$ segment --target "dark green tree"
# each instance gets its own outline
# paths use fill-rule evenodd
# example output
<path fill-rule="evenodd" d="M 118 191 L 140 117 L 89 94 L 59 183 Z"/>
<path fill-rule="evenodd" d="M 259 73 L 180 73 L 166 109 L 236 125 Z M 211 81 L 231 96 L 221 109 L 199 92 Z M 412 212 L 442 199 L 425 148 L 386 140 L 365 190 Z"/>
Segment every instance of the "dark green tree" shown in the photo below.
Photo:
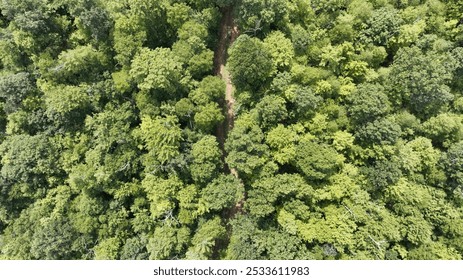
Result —
<path fill-rule="evenodd" d="M 236 86 L 238 90 L 257 89 L 268 79 L 273 71 L 273 64 L 271 56 L 263 46 L 263 44 L 259 39 L 251 37 L 247 35 L 241 35 L 234 43 L 232 47 L 229 50 L 229 57 L 227 65 L 230 71 L 234 85 Z"/>
<path fill-rule="evenodd" d="M 452 101 L 454 97 L 448 85 L 452 78 L 455 64 L 450 56 L 430 52 L 424 53 L 416 47 L 401 48 L 397 53 L 390 71 L 387 83 L 387 90 L 395 104 L 402 104 L 402 106 L 409 106 L 412 111 L 420 116 L 428 117 L 437 114 L 447 105 Z"/>
<path fill-rule="evenodd" d="M 383 86 L 372 84 L 360 84 L 357 88 L 348 98 L 350 105 L 348 108 L 348 113 L 351 118 L 354 122 L 358 124 L 365 123 L 373 121 L 378 118 L 386 115 L 391 111 L 390 104 L 387 96 L 384 92 Z"/>

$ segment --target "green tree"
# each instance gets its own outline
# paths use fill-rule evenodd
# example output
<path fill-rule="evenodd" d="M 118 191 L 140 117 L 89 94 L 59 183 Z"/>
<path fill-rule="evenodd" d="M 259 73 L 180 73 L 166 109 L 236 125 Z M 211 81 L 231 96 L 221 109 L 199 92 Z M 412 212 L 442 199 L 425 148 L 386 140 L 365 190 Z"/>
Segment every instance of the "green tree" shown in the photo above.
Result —
<path fill-rule="evenodd" d="M 13 135 L 2 142 L 0 146 L 1 164 L 2 162 L 1 175 L 9 184 L 24 183 L 27 191 L 28 187 L 37 188 L 44 188 L 47 184 L 47 179 L 58 171 L 56 168 L 56 154 L 57 150 L 49 139 L 44 135 L 37 135 L 33 136 L 27 135 Z M 27 194 L 33 196 L 35 192 Z"/>
<path fill-rule="evenodd" d="M 270 146 L 272 156 L 275 161 L 280 164 L 285 164 L 290 162 L 295 159 L 296 153 L 296 144 L 299 137 L 297 133 L 290 128 L 284 127 L 281 123 L 274 128 L 270 130 L 266 136 L 266 143 Z"/>
<path fill-rule="evenodd" d="M 256 219 L 250 217 L 245 215 L 238 215 L 238 217 L 231 221 L 232 230 L 232 234 L 230 238 L 230 244 L 227 246 L 226 259 L 233 260 L 243 260 L 252 259 L 257 260 L 262 259 L 263 252 L 256 241 L 256 237 L 259 231 L 256 226 L 257 222 Z"/>
<path fill-rule="evenodd" d="M 206 212 L 213 211 L 217 212 L 234 206 L 244 198 L 244 188 L 238 179 L 231 175 L 222 175 L 224 174 L 218 176 L 201 191 L 201 198 L 199 199 L 199 203 L 202 204 Z"/>
<path fill-rule="evenodd" d="M 178 124 L 177 118 L 173 116 L 168 116 L 163 118 L 159 117 L 153 119 L 149 117 L 142 117 L 142 121 L 140 127 L 140 137 L 144 140 L 146 149 L 162 164 L 167 162 L 179 154 L 180 141 L 182 140 L 182 131 Z"/>
<path fill-rule="evenodd" d="M 280 97 L 272 95 L 267 95 L 261 99 L 259 103 L 255 106 L 258 121 L 260 125 L 263 129 L 267 129 L 272 127 L 284 121 L 288 116 L 286 105 L 286 103 L 284 99 Z"/>
<path fill-rule="evenodd" d="M 200 183 L 206 183 L 210 181 L 218 176 L 219 172 L 222 168 L 222 160 L 221 162 L 222 153 L 219 148 L 218 143 L 215 137 L 209 135 L 203 137 L 197 142 L 192 145 L 191 154 L 193 159 L 190 167 L 191 171 L 191 175 L 194 181 Z"/>
<path fill-rule="evenodd" d="M 11 0 L 2 1 L 1 6 L 2 13 L 9 22 L 9 27 L 17 45 L 21 47 L 28 55 L 36 55 L 45 50 L 55 53 L 60 51 L 65 43 L 65 36 L 68 32 L 68 21 L 61 19 L 54 14 L 54 8 L 45 1 L 37 1 L 29 0 L 25 1 Z"/>
<path fill-rule="evenodd" d="M 149 173 L 142 181 L 142 186 L 145 191 L 150 202 L 150 208 L 151 216 L 156 219 L 160 218 L 164 218 L 166 223 L 175 224 L 177 219 L 173 216 L 173 212 L 177 206 L 176 197 L 179 191 L 183 188 L 183 184 L 181 180 L 177 177 L 173 176 L 167 179 L 160 178 L 155 176 Z"/>
<path fill-rule="evenodd" d="M 93 81 L 107 68 L 108 60 L 106 56 L 103 52 L 97 50 L 91 46 L 87 45 L 88 46 L 79 46 L 73 49 L 64 51 L 59 55 L 57 60 L 51 65 L 45 69 L 42 69 L 42 75 L 47 78 L 60 83 L 67 83 L 76 85 L 80 82 L 86 82 Z"/>
<path fill-rule="evenodd" d="M 176 30 L 180 29 L 183 24 L 189 19 L 192 14 L 194 10 L 191 7 L 184 3 L 175 3 L 172 5 L 170 5 L 166 7 L 167 18 L 167 22 Z"/>
<path fill-rule="evenodd" d="M 342 165 L 344 161 L 344 157 L 337 153 L 335 149 L 325 144 L 319 144 L 312 140 L 307 140 L 303 139 L 296 147 L 296 157 L 295 164 L 301 172 L 311 180 L 317 181 L 318 180 L 322 180 L 336 173 Z"/>
<path fill-rule="evenodd" d="M 178 34 L 179 40 L 173 44 L 173 51 L 181 60 L 185 64 L 187 69 L 194 79 L 201 79 L 203 76 L 211 73 L 213 68 L 213 58 L 214 52 L 207 48 L 207 43 L 208 37 L 207 26 L 195 20 L 188 20 L 178 30 Z"/>
<path fill-rule="evenodd" d="M 267 36 L 263 41 L 263 45 L 272 58 L 274 70 L 275 69 L 279 71 L 283 71 L 289 69 L 292 63 L 292 59 L 294 58 L 294 51 L 293 46 L 291 42 L 282 32 L 278 31 L 274 31 Z"/>
<path fill-rule="evenodd" d="M 137 147 L 137 143 L 132 134 L 131 128 L 135 121 L 136 117 L 130 104 L 127 102 L 122 104 L 108 104 L 103 112 L 98 113 L 86 118 L 85 125 L 87 132 L 89 149 L 85 153 L 85 161 L 86 167 L 94 172 L 93 176 L 98 183 L 108 192 L 112 193 L 120 187 L 121 182 L 130 182 L 132 177 L 140 171 L 140 154 Z M 68 161 L 76 157 L 82 147 L 76 144 L 76 149 L 65 159 Z"/>
<path fill-rule="evenodd" d="M 0 76 L 0 98 L 4 100 L 3 110 L 8 114 L 12 113 L 18 110 L 21 106 L 24 99 L 37 93 L 37 89 L 34 84 L 31 75 L 25 72 L 19 72 L 19 73 Z"/>
<path fill-rule="evenodd" d="M 171 96 L 176 94 L 184 81 L 181 81 L 186 78 L 183 71 L 182 65 L 170 49 L 164 48 L 158 48 L 154 50 L 146 48 L 142 48 L 140 52 L 135 56 L 132 62 L 130 73 L 140 90 L 147 91 L 152 91 L 156 92 L 160 91 L 159 95 L 162 97 L 162 93 L 168 94 Z"/>
<path fill-rule="evenodd" d="M 451 145 L 448 150 L 443 157 L 443 163 L 445 167 L 445 171 L 453 187 L 456 187 L 463 190 L 463 142 L 460 141 Z"/>
<path fill-rule="evenodd" d="M 411 175 L 421 173 L 424 175 L 431 175 L 438 165 L 438 162 L 441 155 L 439 151 L 435 149 L 432 145 L 431 140 L 423 137 L 418 137 L 413 140 L 409 142 L 402 146 L 399 152 L 404 170 Z M 429 178 L 427 178 L 429 183 Z"/>
<path fill-rule="evenodd" d="M 430 116 L 435 115 L 441 111 L 454 97 L 448 85 L 453 76 L 454 65 L 450 56 L 433 53 L 424 53 L 416 47 L 401 48 L 397 53 L 390 71 L 387 85 L 387 89 L 391 95 L 392 100 L 397 104 L 403 104 L 403 106 L 410 106 L 411 110 L 420 116 Z"/>
<path fill-rule="evenodd" d="M 409 254 L 407 255 L 407 259 L 412 260 L 444 260 L 442 259 L 449 260 L 461 260 L 461 256 L 453 247 L 448 247 L 444 244 L 437 242 L 432 242 L 432 243 L 420 246 L 409 251 Z"/>
<path fill-rule="evenodd" d="M 366 28 L 361 31 L 360 35 L 365 42 L 371 42 L 377 45 L 388 46 L 390 40 L 397 36 L 403 21 L 400 15 L 396 9 L 389 7 L 383 7 L 373 11 L 368 19 L 366 23 Z"/>
<path fill-rule="evenodd" d="M 263 44 L 259 39 L 251 37 L 247 35 L 241 35 L 234 43 L 229 50 L 229 57 L 227 65 L 228 65 L 232 78 L 234 84 L 238 90 L 257 89 L 268 79 L 273 71 L 273 67 L 271 54 L 264 48 Z"/>
<path fill-rule="evenodd" d="M 66 217 L 49 217 L 40 219 L 40 224 L 32 236 L 31 249 L 31 254 L 34 259 L 44 260 L 45 259 L 49 260 L 70 259 L 75 257 L 76 252 L 74 252 L 73 243 L 75 239 L 76 235 L 75 229 L 71 227 L 70 223 Z"/>
<path fill-rule="evenodd" d="M 157 227 L 153 235 L 149 240 L 147 247 L 147 249 L 150 255 L 149 258 L 153 260 L 166 259 L 177 259 L 183 255 L 190 241 L 191 232 L 188 228 L 184 227 L 174 227 L 167 225 L 164 225 Z"/>
<path fill-rule="evenodd" d="M 302 54 L 306 53 L 310 43 L 312 39 L 311 35 L 308 30 L 307 30 L 302 26 L 298 24 L 291 27 L 291 41 L 293 45 L 296 54 Z"/>
<path fill-rule="evenodd" d="M 377 160 L 373 165 L 366 168 L 365 173 L 371 186 L 367 189 L 374 193 L 388 186 L 396 183 L 402 177 L 402 173 L 400 163 L 395 160 Z"/>
<path fill-rule="evenodd" d="M 199 130 L 207 133 L 212 131 L 215 127 L 223 122 L 225 118 L 222 111 L 219 107 L 217 103 L 211 102 L 198 107 L 196 112 L 194 116 L 194 121 L 196 126 Z"/>
<path fill-rule="evenodd" d="M 3 256 L 9 259 L 46 259 L 51 260 L 81 258 L 85 249 L 81 247 L 74 246 L 74 242 L 78 236 L 77 232 L 72 226 L 66 214 L 72 194 L 68 186 L 59 186 L 50 190 L 45 197 L 38 199 L 13 220 L 8 228 L 2 234 L 2 245 L 0 249 Z"/>
<path fill-rule="evenodd" d="M 308 118 L 313 116 L 317 111 L 323 100 L 321 96 L 315 94 L 310 87 L 296 87 L 294 91 L 295 98 L 294 99 L 294 104 L 296 116 L 297 119 L 304 118 Z"/>
<path fill-rule="evenodd" d="M 236 8 L 237 10 L 237 15 L 238 23 L 243 30 L 247 33 L 257 34 L 259 32 L 267 32 L 271 26 L 280 25 L 280 26 L 284 24 L 283 20 L 287 12 L 287 5 L 285 1 L 277 0 L 268 0 L 264 1 L 252 0 L 241 0 Z"/>
<path fill-rule="evenodd" d="M 180 190 L 177 196 L 179 202 L 178 220 L 181 224 L 186 225 L 191 225 L 195 223 L 197 219 L 203 212 L 198 202 L 199 198 L 199 188 L 195 185 L 189 185 L 184 188 Z"/>
<path fill-rule="evenodd" d="M 120 259 L 125 260 L 144 260 L 148 259 L 149 256 L 146 248 L 147 242 L 147 238 L 144 236 L 137 236 L 127 240 L 121 250 L 121 254 Z"/>
<path fill-rule="evenodd" d="M 114 23 L 111 19 L 109 14 L 107 10 L 102 7 L 95 5 L 83 10 L 77 14 L 76 22 L 77 21 L 76 25 L 81 29 L 89 41 L 110 43 L 109 37 L 113 27 Z"/>
<path fill-rule="evenodd" d="M 382 118 L 369 122 L 362 126 L 358 127 L 355 133 L 356 139 L 365 144 L 370 144 L 393 145 L 400 137 L 402 132 L 400 127 L 393 118 L 389 117 L 385 117 L 387 118 Z"/>
<path fill-rule="evenodd" d="M 218 77 L 212 76 L 207 76 L 200 82 L 197 88 L 189 93 L 189 98 L 197 105 L 204 105 L 210 102 L 216 102 L 224 98 L 225 92 L 225 84 L 223 80 Z"/>
<path fill-rule="evenodd" d="M 234 128 L 230 133 L 225 143 L 225 149 L 228 153 L 226 161 L 230 168 L 236 168 L 240 174 L 251 177 L 255 176 L 259 169 L 263 167 L 267 163 L 268 153 L 268 146 L 263 143 L 264 139 L 264 135 L 261 129 L 250 115 L 244 115 L 237 119 Z"/>
<path fill-rule="evenodd" d="M 409 242 L 407 246 L 411 249 L 417 249 L 417 253 L 411 255 L 420 259 L 427 257 L 419 257 L 418 252 L 424 253 L 419 247 L 438 247 L 445 248 L 448 246 L 435 244 L 435 240 L 439 243 L 446 240 L 447 237 L 456 238 L 461 235 L 461 224 L 457 221 L 453 226 L 451 221 L 457 214 L 445 200 L 445 195 L 442 190 L 423 185 L 414 184 L 406 180 L 400 180 L 397 184 L 388 188 L 385 194 L 385 200 L 391 207 L 394 212 L 398 215 L 401 222 L 404 226 L 402 230 L 403 238 Z M 442 254 L 447 255 L 454 255 L 450 258 L 455 258 L 455 255 L 449 252 L 455 252 L 455 248 L 450 244 L 447 253 L 430 252 L 429 256 Z M 434 209 L 440 209 L 440 215 L 434 215 Z"/>
<path fill-rule="evenodd" d="M 69 216 L 71 225 L 75 228 L 78 233 L 82 235 L 95 235 L 100 225 L 99 217 L 103 213 L 104 209 L 104 201 L 99 197 L 93 197 L 87 193 L 81 193 L 73 199 L 73 200 L 70 204 Z M 72 187 L 72 184 L 69 185 Z"/>
<path fill-rule="evenodd" d="M 282 259 L 286 260 L 297 259 L 311 259 L 313 258 L 308 249 L 306 244 L 298 237 L 273 227 L 262 229 L 258 229 L 258 221 L 248 216 L 241 215 L 231 222 L 233 228 L 229 246 L 226 252 L 226 259 L 235 260 L 247 260 L 251 259 L 258 260 L 269 260 Z"/>
<path fill-rule="evenodd" d="M 354 54 L 354 45 L 350 42 L 346 42 L 335 46 L 329 45 L 324 48 L 321 52 L 320 56 L 321 60 L 320 61 L 320 66 L 326 67 L 334 73 L 338 75 L 342 73 L 342 71 L 346 66 L 349 61 L 353 58 Z"/>
<path fill-rule="evenodd" d="M 198 228 L 196 232 L 191 241 L 193 246 L 190 247 L 186 253 L 186 259 L 202 260 L 206 260 L 211 258 L 214 252 L 213 250 L 219 240 L 223 239 L 226 235 L 226 230 L 222 223 L 220 218 L 217 216 L 204 222 L 199 224 Z"/>
<path fill-rule="evenodd" d="M 14 71 L 22 69 L 31 62 L 28 56 L 24 54 L 21 47 L 16 44 L 14 40 L 13 35 L 10 31 L 4 29 L 0 29 L 0 33 L 3 37 L 0 43 L 0 65 L 3 69 L 11 71 L 12 70 Z"/>
<path fill-rule="evenodd" d="M 384 92 L 384 88 L 382 86 L 375 84 L 360 84 L 357 88 L 348 98 L 350 105 L 348 108 L 348 113 L 352 120 L 356 123 L 364 123 L 373 121 L 378 118 L 387 115 L 391 109 L 389 100 L 387 96 Z"/>
<path fill-rule="evenodd" d="M 141 25 L 141 24 L 136 16 L 123 16 L 116 19 L 115 23 L 114 32 L 114 49 L 116 53 L 115 58 L 121 65 L 125 67 L 129 67 L 132 59 L 135 55 L 143 46 L 147 39 L 147 32 L 145 27 Z"/>
<path fill-rule="evenodd" d="M 114 237 L 102 240 L 99 244 L 94 247 L 95 255 L 95 259 L 98 260 L 114 260 L 118 259 L 118 255 L 121 244 L 119 240 Z"/>
<path fill-rule="evenodd" d="M 463 126 L 461 117 L 458 115 L 444 113 L 431 118 L 422 124 L 422 129 L 425 134 L 432 140 L 436 143 L 445 147 L 449 146 L 453 143 L 457 142 L 461 140 L 463 136 Z"/>
<path fill-rule="evenodd" d="M 257 217 L 264 217 L 274 213 L 281 207 L 280 203 L 284 203 L 295 200 L 293 198 L 307 198 L 313 195 L 313 188 L 307 184 L 302 176 L 298 174 L 279 174 L 277 175 L 261 179 L 257 181 L 252 185 L 252 189 L 249 191 L 246 203 L 246 207 L 249 211 L 250 215 Z"/>
<path fill-rule="evenodd" d="M 62 86 L 64 85 L 54 86 L 45 84 L 40 87 L 44 93 L 43 98 L 47 110 L 47 114 L 51 117 L 56 116 L 71 120 L 75 122 L 83 121 L 85 115 L 91 111 L 90 97 L 88 93 L 89 88 L 82 86 Z"/>

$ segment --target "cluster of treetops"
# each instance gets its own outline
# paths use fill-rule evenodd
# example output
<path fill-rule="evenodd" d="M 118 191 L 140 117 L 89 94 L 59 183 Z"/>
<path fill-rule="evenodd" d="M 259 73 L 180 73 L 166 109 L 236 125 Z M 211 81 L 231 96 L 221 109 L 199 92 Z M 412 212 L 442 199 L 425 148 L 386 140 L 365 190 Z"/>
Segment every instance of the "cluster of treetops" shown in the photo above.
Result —
<path fill-rule="evenodd" d="M 3 0 L 0 6 L 0 259 L 461 259 L 463 255 L 463 43 L 463 1 L 412 0 Z M 234 91 L 234 127 L 224 139 L 216 131 L 227 122 L 224 108 L 225 82 L 214 73 L 214 54 L 219 42 L 222 16 L 230 10 L 241 34 L 228 49 L 226 68 L 231 74 Z M 238 178 L 229 172 L 236 169 Z"/>

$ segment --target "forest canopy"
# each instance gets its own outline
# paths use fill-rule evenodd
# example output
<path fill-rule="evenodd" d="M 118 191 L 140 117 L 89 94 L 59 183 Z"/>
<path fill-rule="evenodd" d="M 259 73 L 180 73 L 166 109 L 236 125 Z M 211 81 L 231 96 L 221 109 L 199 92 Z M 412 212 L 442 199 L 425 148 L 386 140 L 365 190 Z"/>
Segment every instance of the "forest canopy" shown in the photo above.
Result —
<path fill-rule="evenodd" d="M 463 4 L 456 0 L 30 0 L 4 0 L 0 2 L 0 259 L 366 259 L 370 260 L 463 259 Z"/>

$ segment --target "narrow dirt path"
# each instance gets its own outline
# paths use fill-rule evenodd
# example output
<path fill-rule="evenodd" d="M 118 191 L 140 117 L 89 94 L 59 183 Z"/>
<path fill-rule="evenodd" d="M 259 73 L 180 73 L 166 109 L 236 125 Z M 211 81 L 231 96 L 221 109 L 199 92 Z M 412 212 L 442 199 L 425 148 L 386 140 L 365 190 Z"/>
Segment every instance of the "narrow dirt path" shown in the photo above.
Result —
<path fill-rule="evenodd" d="M 224 146 L 229 131 L 233 128 L 235 115 L 233 105 L 234 107 L 235 101 L 233 94 L 233 85 L 231 81 L 230 76 L 225 66 L 227 59 L 227 51 L 239 35 L 239 31 L 237 26 L 233 19 L 233 7 L 226 7 L 221 10 L 222 14 L 222 19 L 220 25 L 219 41 L 214 54 L 214 74 L 224 80 L 226 87 L 224 99 L 221 101 L 221 105 L 224 111 L 225 117 L 224 122 L 217 127 L 216 133 L 222 153 L 222 161 L 224 164 L 224 169 L 225 173 L 232 174 L 235 178 L 239 179 L 237 170 L 228 166 L 225 161 L 226 153 Z M 225 209 L 222 214 L 223 218 L 227 221 L 228 238 L 220 241 L 215 245 L 213 256 L 213 259 L 220 259 L 219 253 L 228 246 L 229 239 L 231 235 L 231 227 L 228 223 L 237 213 L 241 212 L 244 204 L 244 199 L 229 209 Z"/>
<path fill-rule="evenodd" d="M 229 131 L 233 128 L 234 122 L 234 116 L 235 118 L 233 107 L 235 103 L 235 100 L 233 96 L 233 86 L 228 72 L 225 66 L 227 58 L 227 52 L 229 45 L 230 47 L 239 35 L 239 30 L 233 19 L 233 7 L 227 7 L 222 10 L 223 15 L 220 26 L 220 35 L 218 45 L 214 55 L 214 74 L 222 78 L 226 84 L 226 89 L 224 103 L 222 105 L 225 110 L 225 119 L 223 124 L 218 126 L 217 131 L 217 137 L 225 158 L 224 144 Z M 235 168 L 229 168 L 225 163 L 225 169 L 238 179 L 238 174 Z"/>

